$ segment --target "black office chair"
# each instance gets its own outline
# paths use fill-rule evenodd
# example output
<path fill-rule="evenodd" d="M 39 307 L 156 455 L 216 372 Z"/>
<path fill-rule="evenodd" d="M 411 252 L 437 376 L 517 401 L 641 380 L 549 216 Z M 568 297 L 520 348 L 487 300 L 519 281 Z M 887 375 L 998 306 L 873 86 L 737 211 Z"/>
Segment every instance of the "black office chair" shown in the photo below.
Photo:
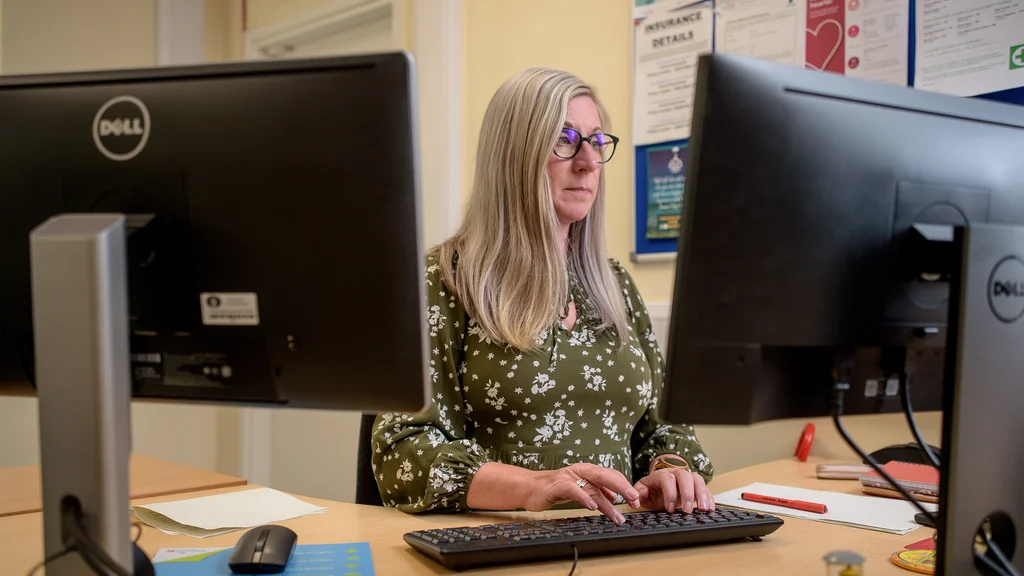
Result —
<path fill-rule="evenodd" d="M 372 429 L 377 414 L 363 414 L 361 418 L 358 449 L 356 489 L 355 502 L 359 504 L 383 506 L 382 500 L 372 468 L 372 447 L 371 443 Z"/>

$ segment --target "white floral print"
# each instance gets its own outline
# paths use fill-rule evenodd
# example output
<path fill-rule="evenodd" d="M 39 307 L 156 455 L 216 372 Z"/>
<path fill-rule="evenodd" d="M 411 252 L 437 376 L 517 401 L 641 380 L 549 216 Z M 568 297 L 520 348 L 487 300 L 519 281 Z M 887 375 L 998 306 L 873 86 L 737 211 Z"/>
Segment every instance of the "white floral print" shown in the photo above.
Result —
<path fill-rule="evenodd" d="M 570 330 L 557 325 L 557 314 L 552 312 L 552 327 L 537 335 L 537 350 L 517 350 L 491 339 L 466 312 L 461 300 L 446 288 L 440 268 L 431 255 L 427 263 L 427 323 L 430 336 L 428 376 L 433 387 L 430 409 L 422 414 L 380 414 L 377 419 L 372 440 L 373 467 L 384 504 L 409 512 L 466 510 L 466 494 L 477 468 L 492 460 L 536 470 L 554 469 L 582 461 L 618 470 L 634 481 L 645 474 L 653 456 L 671 452 L 687 458 L 694 470 L 710 480 L 714 471 L 691 426 L 660 423 L 656 414 L 659 392 L 663 386 L 662 358 L 643 302 L 624 268 L 616 261 L 611 264 L 620 282 L 631 322 L 626 334 L 598 328 L 601 323 L 578 283 L 572 286 L 578 321 Z"/>

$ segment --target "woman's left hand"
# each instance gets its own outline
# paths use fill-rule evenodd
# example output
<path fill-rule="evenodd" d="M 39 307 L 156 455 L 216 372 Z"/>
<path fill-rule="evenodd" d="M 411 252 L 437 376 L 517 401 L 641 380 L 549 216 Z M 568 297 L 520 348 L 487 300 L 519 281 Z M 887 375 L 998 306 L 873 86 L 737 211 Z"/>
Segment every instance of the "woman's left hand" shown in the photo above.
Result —
<path fill-rule="evenodd" d="M 698 474 L 679 468 L 665 468 L 654 471 L 636 483 L 635 487 L 640 494 L 640 502 L 642 507 L 650 509 L 663 509 L 669 511 L 681 510 L 685 513 L 691 513 L 694 509 L 695 503 L 697 509 L 703 511 L 713 511 L 715 507 L 714 499 L 703 478 Z"/>

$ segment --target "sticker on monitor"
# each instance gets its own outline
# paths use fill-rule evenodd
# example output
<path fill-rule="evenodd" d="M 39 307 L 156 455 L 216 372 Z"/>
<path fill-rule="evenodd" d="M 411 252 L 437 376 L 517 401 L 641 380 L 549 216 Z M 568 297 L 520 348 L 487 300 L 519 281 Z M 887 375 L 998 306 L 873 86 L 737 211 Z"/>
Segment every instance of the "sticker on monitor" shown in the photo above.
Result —
<path fill-rule="evenodd" d="M 200 293 L 200 299 L 203 324 L 215 326 L 259 326 L 258 302 L 256 293 Z"/>

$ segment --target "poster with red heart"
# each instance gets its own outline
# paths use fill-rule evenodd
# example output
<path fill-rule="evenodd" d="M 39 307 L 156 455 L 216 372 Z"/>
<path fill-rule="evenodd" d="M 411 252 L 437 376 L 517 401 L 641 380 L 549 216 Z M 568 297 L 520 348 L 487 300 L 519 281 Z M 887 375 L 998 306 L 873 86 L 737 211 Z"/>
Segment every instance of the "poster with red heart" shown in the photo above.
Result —
<path fill-rule="evenodd" d="M 846 34 L 844 0 L 808 0 L 807 10 L 806 43 L 806 53 L 805 60 L 807 68 L 844 74 L 846 70 L 845 61 L 845 44 L 844 39 Z"/>
<path fill-rule="evenodd" d="M 909 64 L 909 0 L 806 0 L 805 63 L 807 68 L 902 85 L 907 84 Z"/>

